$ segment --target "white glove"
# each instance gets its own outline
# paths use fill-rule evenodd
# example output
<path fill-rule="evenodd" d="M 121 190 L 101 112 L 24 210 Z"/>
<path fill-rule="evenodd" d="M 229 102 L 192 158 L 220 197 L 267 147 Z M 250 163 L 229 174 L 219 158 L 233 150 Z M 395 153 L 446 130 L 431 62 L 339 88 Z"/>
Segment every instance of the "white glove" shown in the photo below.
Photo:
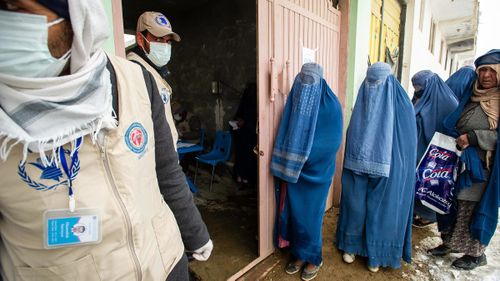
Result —
<path fill-rule="evenodd" d="M 232 130 L 236 130 L 239 129 L 238 122 L 234 120 L 230 120 L 232 121 L 229 121 L 229 123 L 232 128 Z"/>
<path fill-rule="evenodd" d="M 197 260 L 200 261 L 207 261 L 210 256 L 213 249 L 213 244 L 212 240 L 209 240 L 205 245 L 198 249 L 194 251 L 193 252 L 192 257 Z"/>

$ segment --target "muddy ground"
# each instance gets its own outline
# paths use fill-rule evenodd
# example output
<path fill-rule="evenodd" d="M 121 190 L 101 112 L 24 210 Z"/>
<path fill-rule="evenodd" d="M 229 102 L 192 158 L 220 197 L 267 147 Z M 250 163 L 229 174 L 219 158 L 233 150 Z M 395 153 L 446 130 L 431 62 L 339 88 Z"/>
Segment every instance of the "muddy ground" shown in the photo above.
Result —
<path fill-rule="evenodd" d="M 214 244 L 214 249 L 210 258 L 207 262 L 190 261 L 190 269 L 193 276 L 192 280 L 225 280 L 236 273 L 242 268 L 257 258 L 258 247 L 257 234 L 258 230 L 257 203 L 257 190 L 255 185 L 248 185 L 238 184 L 232 180 L 229 169 L 218 167 L 212 190 L 209 192 L 210 175 L 206 169 L 200 169 L 196 182 L 199 192 L 195 197 L 195 201 L 206 224 Z M 191 165 L 188 175 L 194 179 L 194 170 Z"/>
<path fill-rule="evenodd" d="M 195 201 L 207 225 L 214 244 L 214 250 L 208 262 L 191 261 L 190 268 L 194 280 L 213 281 L 225 280 L 237 272 L 257 257 L 257 195 L 255 186 L 237 184 L 231 179 L 229 170 L 219 168 L 215 177 L 213 191 L 208 191 L 210 176 L 206 169 L 201 169 L 196 184 L 200 191 L 195 197 Z M 334 237 L 338 213 L 338 209 L 333 208 L 326 213 L 323 226 L 323 252 L 324 264 L 315 280 L 354 280 L 359 281 L 372 280 L 376 281 L 383 280 L 434 280 L 426 264 L 418 261 L 408 265 L 402 261 L 402 268 L 397 270 L 383 268 L 377 273 L 372 273 L 367 270 L 365 260 L 358 256 L 355 262 L 349 265 L 342 261 L 341 253 L 334 247 Z M 288 258 L 286 251 L 278 251 L 267 259 L 274 260 L 269 264 L 276 264 L 262 279 L 267 281 L 278 280 L 300 280 L 300 274 L 290 276 L 283 271 Z M 422 239 L 438 235 L 434 230 L 413 228 L 413 235 L 414 255 L 419 251 L 424 253 L 421 244 Z M 188 175 L 194 178 L 194 167 L 190 166 Z M 439 238 L 434 238 L 435 243 L 439 243 Z"/>
<path fill-rule="evenodd" d="M 360 281 L 371 280 L 375 281 L 390 280 L 411 280 L 410 276 L 414 275 L 416 270 L 423 272 L 427 271 L 424 264 L 421 265 L 420 269 L 416 269 L 415 265 L 411 266 L 402 261 L 402 268 L 397 270 L 382 268 L 378 273 L 372 273 L 367 270 L 365 258 L 356 257 L 354 264 L 347 264 L 342 261 L 342 253 L 338 251 L 334 245 L 334 239 L 338 214 L 338 209 L 333 208 L 325 214 L 323 226 L 323 265 L 316 279 L 314 279 L 319 281 L 342 280 L 351 280 Z M 285 273 L 284 268 L 288 258 L 287 252 L 279 251 L 274 256 L 280 260 L 279 264 L 273 268 L 267 276 L 263 280 L 271 281 L 274 280 L 300 280 L 300 273 L 292 276 Z M 418 247 L 420 241 L 430 235 L 435 235 L 428 229 L 417 229 L 413 228 L 413 245 Z"/>

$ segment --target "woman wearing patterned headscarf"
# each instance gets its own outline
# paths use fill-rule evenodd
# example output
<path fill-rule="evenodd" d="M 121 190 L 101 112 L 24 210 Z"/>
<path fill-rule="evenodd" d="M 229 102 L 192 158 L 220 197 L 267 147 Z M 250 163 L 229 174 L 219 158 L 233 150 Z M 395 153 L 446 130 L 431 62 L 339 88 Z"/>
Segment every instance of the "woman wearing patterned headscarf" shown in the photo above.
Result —
<path fill-rule="evenodd" d="M 389 65 L 381 62 L 371 65 L 367 72 L 367 77 L 360 88 L 347 133 L 342 184 L 343 188 L 340 213 L 336 236 L 337 247 L 344 252 L 343 258 L 346 263 L 353 263 L 356 255 L 368 257 L 368 269 L 373 272 L 377 272 L 380 266 L 386 267 L 399 268 L 401 259 L 411 262 L 411 221 L 413 209 L 413 198 L 415 182 L 416 144 L 416 123 L 413 107 L 407 94 L 393 75 Z"/>
<path fill-rule="evenodd" d="M 441 246 L 440 254 L 446 254 L 452 251 L 466 254 L 452 263 L 454 267 L 469 270 L 486 264 L 485 250 L 495 232 L 498 218 L 498 209 L 500 205 L 500 156 L 498 134 L 498 120 L 500 113 L 500 49 L 495 49 L 478 58 L 475 62 L 478 78 L 471 90 L 466 92 L 456 110 L 451 115 L 447 117 L 444 124 L 450 134 L 456 137 L 457 146 L 464 150 L 461 157 L 466 170 L 460 174 L 458 184 L 458 211 L 456 221 L 450 241 Z"/>

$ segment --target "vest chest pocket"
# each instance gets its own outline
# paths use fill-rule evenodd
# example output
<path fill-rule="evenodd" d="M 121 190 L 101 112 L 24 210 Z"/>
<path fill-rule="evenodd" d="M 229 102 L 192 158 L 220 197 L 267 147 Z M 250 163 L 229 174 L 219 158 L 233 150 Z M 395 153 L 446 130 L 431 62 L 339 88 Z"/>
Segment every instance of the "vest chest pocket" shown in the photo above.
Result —
<path fill-rule="evenodd" d="M 16 280 L 29 281 L 82 281 L 86 280 L 99 281 L 101 280 L 98 273 L 92 255 L 88 255 L 81 259 L 71 263 L 58 266 L 54 266 L 43 268 L 19 267 L 16 268 Z"/>

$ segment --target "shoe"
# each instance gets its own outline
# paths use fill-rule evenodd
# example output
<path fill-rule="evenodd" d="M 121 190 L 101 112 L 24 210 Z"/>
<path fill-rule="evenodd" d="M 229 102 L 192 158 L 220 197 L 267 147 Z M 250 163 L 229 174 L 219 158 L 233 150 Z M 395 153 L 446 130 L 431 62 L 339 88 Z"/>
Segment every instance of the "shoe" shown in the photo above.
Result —
<path fill-rule="evenodd" d="M 414 218 L 412 225 L 415 227 L 420 228 L 426 228 L 430 226 L 435 223 L 435 222 L 422 219 L 423 218 Z"/>
<path fill-rule="evenodd" d="M 288 263 L 285 269 L 285 272 L 288 274 L 292 275 L 300 271 L 301 270 L 305 263 L 303 262 L 298 262 L 297 260 L 293 260 Z"/>
<path fill-rule="evenodd" d="M 450 248 L 443 244 L 440 245 L 434 248 L 427 250 L 427 254 L 428 253 L 434 256 L 438 256 L 439 257 L 444 256 L 452 252 Z"/>
<path fill-rule="evenodd" d="M 376 266 L 378 267 L 374 267 L 368 266 L 368 270 L 371 272 L 376 273 L 378 272 L 380 267 Z"/>
<path fill-rule="evenodd" d="M 314 280 L 312 279 L 316 278 L 319 271 L 323 263 L 322 261 L 317 267 L 316 265 L 312 268 L 314 269 L 307 269 L 307 267 L 305 267 L 301 275 L 301 279 L 305 281 Z"/>
<path fill-rule="evenodd" d="M 348 253 L 344 253 L 343 256 L 344 263 L 345 262 L 349 264 L 353 263 L 355 260 L 355 255 L 353 254 Z"/>
<path fill-rule="evenodd" d="M 476 268 L 477 267 L 486 265 L 487 263 L 486 255 L 484 254 L 478 257 L 474 257 L 469 255 L 465 255 L 458 259 L 453 262 L 452 265 L 457 268 L 467 270 L 472 270 Z"/>

